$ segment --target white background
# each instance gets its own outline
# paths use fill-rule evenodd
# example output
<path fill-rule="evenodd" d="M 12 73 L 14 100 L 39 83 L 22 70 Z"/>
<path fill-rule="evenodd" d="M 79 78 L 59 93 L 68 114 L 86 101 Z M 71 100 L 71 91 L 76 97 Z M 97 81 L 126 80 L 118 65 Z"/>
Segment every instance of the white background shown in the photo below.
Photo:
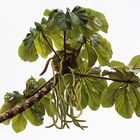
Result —
<path fill-rule="evenodd" d="M 10 91 L 17 90 L 22 91 L 25 87 L 25 83 L 26 79 L 32 75 L 39 78 L 38 74 L 39 74 L 45 64 L 45 60 L 40 58 L 37 62 L 33 63 L 24 62 L 20 60 L 17 53 L 18 47 L 24 38 L 29 29 L 29 27 L 33 26 L 33 22 L 36 21 L 40 22 L 44 9 L 46 8 L 50 9 L 57 8 L 65 9 L 67 7 L 72 8 L 77 5 L 91 8 L 99 11 L 105 14 L 109 24 L 109 31 L 107 35 L 103 35 L 111 42 L 114 53 L 112 58 L 118 60 L 125 62 L 127 64 L 134 55 L 140 54 L 140 0 L 0 0 L 0 106 L 3 102 L 3 97 L 6 91 Z M 11 126 L 5 126 L 0 123 L 0 139 L 11 140 L 37 139 L 52 140 L 59 139 L 64 140 L 79 139 L 83 140 L 88 139 L 103 140 L 114 140 L 123 139 L 132 140 L 130 139 L 138 140 L 140 136 L 139 134 L 140 130 L 140 119 L 134 115 L 132 119 L 125 119 L 117 114 L 114 108 L 106 109 L 101 107 L 98 111 L 94 112 L 87 109 L 84 112 L 83 118 L 87 120 L 87 125 L 90 127 L 84 131 L 81 130 L 72 125 L 71 129 L 57 130 L 56 128 L 52 128 L 48 129 L 44 128 L 45 124 L 43 126 L 37 127 L 28 124 L 27 128 L 21 133 L 17 134 L 12 130 Z M 44 76 L 49 79 L 50 75 L 49 73 Z"/>

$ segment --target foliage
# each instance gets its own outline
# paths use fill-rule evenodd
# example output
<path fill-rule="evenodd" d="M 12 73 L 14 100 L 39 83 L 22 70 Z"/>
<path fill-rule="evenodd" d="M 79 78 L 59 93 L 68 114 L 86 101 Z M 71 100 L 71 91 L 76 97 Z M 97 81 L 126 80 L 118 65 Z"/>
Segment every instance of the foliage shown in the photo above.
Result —
<path fill-rule="evenodd" d="M 52 83 L 50 88 L 49 86 L 49 92 L 46 92 L 48 87 L 46 81 L 42 78 L 37 81 L 36 79 L 32 77 L 27 80 L 25 89 L 22 94 L 16 91 L 10 93 L 6 93 L 4 97 L 5 101 L 0 110 L 0 121 L 7 125 L 12 121 L 12 127 L 15 132 L 19 132 L 25 130 L 27 123 L 27 119 L 32 125 L 38 126 L 43 124 L 44 116 L 47 115 L 52 119 L 52 124 L 45 127 L 47 128 L 54 126 L 59 129 L 66 127 L 69 128 L 69 123 L 73 122 L 77 126 L 83 129 L 88 127 L 80 124 L 86 121 L 79 119 L 84 109 L 87 107 L 94 111 L 98 110 L 101 105 L 104 107 L 111 107 L 114 105 L 117 112 L 124 118 L 131 118 L 134 112 L 139 118 L 140 114 L 140 87 L 138 74 L 140 66 L 140 55 L 133 57 L 129 64 L 126 65 L 119 61 L 111 60 L 113 52 L 112 53 L 111 45 L 108 40 L 101 36 L 101 31 L 107 34 L 108 28 L 108 24 L 105 16 L 101 13 L 88 8 L 77 6 L 71 11 L 67 7 L 66 13 L 58 9 L 51 10 L 46 9 L 43 16 L 41 23 L 35 22 L 35 27 L 30 29 L 30 31 L 25 38 L 17 51 L 20 57 L 23 61 L 35 62 L 39 56 L 48 60 L 43 70 L 40 75 L 45 73 L 50 62 L 52 67 L 53 75 L 53 80 L 48 81 L 48 83 Z M 30 106 L 31 100 L 26 100 L 31 98 L 34 97 L 33 104 L 34 105 Z M 106 66 L 108 70 L 102 70 L 100 66 Z M 13 111 L 15 117 L 11 117 L 9 112 Z M 39 95 L 44 91 L 44 95 L 40 100 Z M 23 105 L 22 111 L 18 110 L 18 107 Z M 48 58 L 50 53 L 55 53 L 52 57 Z M 108 84 L 107 81 L 111 79 L 112 83 Z M 37 103 L 34 102 L 36 99 Z"/>

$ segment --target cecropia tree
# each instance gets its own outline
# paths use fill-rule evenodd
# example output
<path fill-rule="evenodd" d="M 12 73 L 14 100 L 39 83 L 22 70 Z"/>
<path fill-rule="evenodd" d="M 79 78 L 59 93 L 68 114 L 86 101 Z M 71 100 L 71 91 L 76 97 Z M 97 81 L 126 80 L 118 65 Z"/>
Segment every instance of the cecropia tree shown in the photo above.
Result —
<path fill-rule="evenodd" d="M 87 126 L 81 124 L 86 121 L 80 119 L 83 110 L 87 107 L 94 111 L 98 109 L 101 105 L 104 107 L 111 107 L 114 105 L 117 112 L 124 118 L 131 118 L 134 112 L 140 118 L 140 86 L 138 74 L 140 66 L 140 56 L 138 55 L 132 58 L 132 59 L 128 65 L 115 60 L 111 60 L 113 54 L 110 43 L 100 33 L 102 32 L 107 33 L 108 29 L 108 24 L 105 16 L 101 13 L 91 9 L 78 6 L 76 6 L 72 11 L 67 8 L 65 13 L 61 10 L 57 9 L 51 10 L 46 9 L 41 22 L 35 22 L 35 27 L 31 29 L 19 47 L 18 52 L 20 58 L 24 61 L 35 62 L 39 56 L 47 60 L 43 70 L 41 71 L 40 76 L 46 72 L 50 63 L 53 71 L 52 77 L 48 82 L 43 77 L 37 80 L 33 77 L 29 78 L 26 83 L 26 89 L 22 92 L 15 91 L 6 93 L 4 97 L 4 103 L 0 110 L 0 122 L 7 125 L 11 122 L 13 130 L 16 132 L 22 131 L 26 128 L 27 120 L 33 125 L 38 126 L 43 124 L 44 116 L 47 115 L 52 118 L 52 121 L 46 128 L 54 126 L 59 129 L 65 128 L 65 127 L 69 128 L 69 123 L 73 123 L 77 126 L 82 129 L 86 128 Z M 105 66 L 106 70 L 101 68 Z M 112 82 L 107 83 L 108 80 Z"/>

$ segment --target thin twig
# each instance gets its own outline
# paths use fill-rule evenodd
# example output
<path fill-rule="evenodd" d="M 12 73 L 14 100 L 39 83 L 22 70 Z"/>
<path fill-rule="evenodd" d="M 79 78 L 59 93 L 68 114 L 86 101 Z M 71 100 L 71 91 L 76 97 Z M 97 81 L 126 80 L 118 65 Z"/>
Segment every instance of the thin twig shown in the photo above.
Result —
<path fill-rule="evenodd" d="M 100 79 L 109 80 L 117 82 L 131 83 L 132 83 L 136 82 L 137 84 L 137 81 L 131 80 L 124 80 L 111 78 L 101 76 L 90 74 L 77 73 L 73 73 L 78 76 L 83 77 L 95 78 Z"/>
<path fill-rule="evenodd" d="M 76 52 L 76 53 L 75 57 L 76 59 L 79 54 L 83 45 L 82 43 L 79 48 Z"/>
<path fill-rule="evenodd" d="M 55 54 L 58 59 L 61 60 L 60 58 L 54 49 L 49 42 L 43 32 L 42 34 L 45 40 L 48 44 L 49 46 Z"/>
<path fill-rule="evenodd" d="M 64 31 L 64 66 L 66 63 L 66 48 L 67 50 L 66 45 L 66 31 Z"/>

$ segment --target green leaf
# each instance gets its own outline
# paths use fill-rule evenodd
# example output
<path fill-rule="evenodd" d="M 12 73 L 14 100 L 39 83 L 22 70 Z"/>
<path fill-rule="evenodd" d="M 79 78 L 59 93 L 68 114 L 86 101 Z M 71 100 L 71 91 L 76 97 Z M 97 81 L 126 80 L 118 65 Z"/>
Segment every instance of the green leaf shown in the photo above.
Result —
<path fill-rule="evenodd" d="M 45 16 L 49 16 L 51 11 L 49 9 L 45 9 L 44 13 L 42 14 Z"/>
<path fill-rule="evenodd" d="M 101 95 L 103 91 L 107 86 L 107 81 L 102 79 L 100 79 L 94 78 L 96 79 L 90 78 L 85 78 L 87 81 L 91 83 L 93 88 L 94 88 L 95 91 L 98 91 L 98 94 Z M 86 73 L 89 74 L 91 73 Z"/>
<path fill-rule="evenodd" d="M 86 37 L 82 34 L 81 33 L 77 39 L 76 38 L 76 43 L 80 43 L 80 45 L 83 44 L 87 43 L 86 42 Z"/>
<path fill-rule="evenodd" d="M 50 96 L 50 98 L 46 98 L 46 97 L 44 97 L 41 99 L 41 103 L 43 104 L 44 107 L 45 107 L 45 109 L 48 115 L 48 116 L 53 117 L 56 114 L 56 111 L 55 111 L 55 106 L 54 106 L 54 103 L 52 102 L 52 97 Z M 50 94 L 51 95 L 51 94 Z"/>
<path fill-rule="evenodd" d="M 125 67 L 124 63 L 117 61 L 113 60 L 115 61 L 111 61 L 108 65 L 109 67 L 114 68 L 125 68 Z"/>
<path fill-rule="evenodd" d="M 92 91 L 94 92 L 89 93 L 89 100 L 88 105 L 90 109 L 94 110 L 94 111 L 98 109 L 100 105 L 100 97 L 97 91 Z"/>
<path fill-rule="evenodd" d="M 42 25 L 40 23 L 36 22 L 33 24 L 35 24 L 37 31 L 42 31 L 43 29 Z"/>
<path fill-rule="evenodd" d="M 96 53 L 97 57 L 98 60 L 101 66 L 104 66 L 108 64 L 112 56 L 112 52 L 111 45 L 107 40 L 100 35 L 94 35 L 92 36 L 91 37 L 91 44 L 93 47 Z"/>
<path fill-rule="evenodd" d="M 22 60 L 32 62 L 37 60 L 38 56 L 36 49 L 34 45 L 34 40 L 32 35 L 30 34 L 29 33 L 25 39 L 24 39 L 22 43 L 19 47 L 18 52 L 18 54 Z"/>
<path fill-rule="evenodd" d="M 79 6 L 76 6 L 72 11 L 70 14 L 72 22 L 75 24 L 82 25 L 86 25 L 86 24 L 88 20 L 88 15 L 85 10 L 85 9 Z"/>
<path fill-rule="evenodd" d="M 61 11 L 57 12 L 54 18 L 55 22 L 59 25 L 57 26 L 60 26 L 61 30 L 65 31 L 70 29 L 71 27 L 71 20 L 68 9 L 65 15 L 63 11 Z"/>
<path fill-rule="evenodd" d="M 13 118 L 12 119 L 12 127 L 15 132 L 17 132 L 17 133 L 22 131 L 26 128 L 27 122 L 23 114 L 22 113 L 17 115 Z"/>
<path fill-rule="evenodd" d="M 123 69 L 121 68 L 117 69 L 119 68 L 112 68 L 115 70 L 113 71 L 104 70 L 102 73 L 103 76 L 108 75 L 110 78 L 120 80 L 124 80 L 125 82 L 126 78 L 126 72 L 124 68 Z"/>
<path fill-rule="evenodd" d="M 4 97 L 5 101 L 1 108 L 0 109 L 0 113 L 2 113 L 14 107 L 17 103 L 21 102 L 24 98 L 24 96 L 20 94 L 16 91 L 15 91 L 12 93 L 7 92 Z"/>
<path fill-rule="evenodd" d="M 124 88 L 121 88 L 117 91 L 115 99 L 115 108 L 116 110 L 122 117 L 127 118 L 131 118 L 133 113 L 133 107 L 130 99 L 127 93 L 127 87 L 122 87 Z"/>
<path fill-rule="evenodd" d="M 52 43 L 51 39 L 47 36 L 49 35 L 44 35 L 44 37 L 42 33 L 40 33 L 35 39 L 34 41 L 35 47 L 37 51 L 42 57 L 43 58 L 47 58 L 47 57 L 52 51 L 52 50 L 48 44 L 45 39 L 46 38 L 51 46 L 53 46 Z"/>
<path fill-rule="evenodd" d="M 33 95 L 38 88 L 38 84 L 36 80 L 36 79 L 31 76 L 31 78 L 29 78 L 26 82 L 26 89 L 23 91 L 24 95 L 24 96 L 29 97 Z"/>
<path fill-rule="evenodd" d="M 12 119 L 9 119 L 3 122 L 4 125 L 9 125 L 11 120 Z"/>
<path fill-rule="evenodd" d="M 86 44 L 85 48 L 87 52 L 88 60 L 88 66 L 91 67 L 96 63 L 97 57 L 97 56 L 94 50 L 90 45 Z"/>
<path fill-rule="evenodd" d="M 132 85 L 128 85 L 130 86 L 129 90 L 129 94 L 128 94 L 132 103 L 134 109 L 137 116 L 140 117 L 140 93 L 138 88 L 140 87 L 137 87 L 131 84 Z"/>
<path fill-rule="evenodd" d="M 44 78 L 40 78 L 37 83 L 38 85 L 38 89 L 42 87 L 42 86 L 46 84 L 46 80 Z"/>
<path fill-rule="evenodd" d="M 15 103 L 13 103 L 5 102 L 0 109 L 0 113 L 2 113 L 10 109 L 10 108 L 14 107 Z"/>
<path fill-rule="evenodd" d="M 39 115 L 43 120 L 43 116 L 45 115 L 45 109 L 42 103 L 38 102 L 40 103 L 37 103 L 33 106 L 35 110 Z"/>
<path fill-rule="evenodd" d="M 92 85 L 88 80 L 83 80 L 85 81 L 85 87 L 84 85 L 85 89 L 85 90 L 87 93 L 89 98 L 88 102 L 88 106 L 91 108 L 89 109 L 96 110 L 99 108 L 100 104 L 100 97 L 99 93 L 95 90 L 94 89 Z"/>
<path fill-rule="evenodd" d="M 139 118 L 140 116 L 140 104 L 139 102 L 136 106 L 135 111 L 136 114 Z"/>
<path fill-rule="evenodd" d="M 88 95 L 84 88 L 82 86 L 81 93 L 81 105 L 82 109 L 86 108 L 86 107 L 88 104 L 88 99 L 89 101 Z"/>
<path fill-rule="evenodd" d="M 85 8 L 87 15 L 88 13 L 88 19 L 89 17 L 88 22 L 89 26 L 90 25 L 93 30 L 99 31 L 100 30 L 106 33 L 107 33 L 108 29 L 108 25 L 107 21 L 105 17 L 102 13 L 96 11 L 88 8 Z"/>
<path fill-rule="evenodd" d="M 140 69 L 140 55 L 135 56 L 133 57 L 128 65 L 131 69 Z"/>
<path fill-rule="evenodd" d="M 137 96 L 137 94 L 139 94 L 136 88 L 134 86 L 133 89 L 130 85 L 129 90 L 128 92 L 127 92 L 132 104 L 133 108 L 135 109 L 138 103 L 139 103 L 138 99 L 139 99 L 140 101 L 140 95 L 139 98 Z"/>
<path fill-rule="evenodd" d="M 56 34 L 50 33 L 50 36 L 55 46 L 58 50 L 62 50 L 63 48 L 63 38 L 61 34 L 59 33 Z"/>
<path fill-rule="evenodd" d="M 38 126 L 42 124 L 43 122 L 42 123 L 42 118 L 40 118 L 39 114 L 36 112 L 37 111 L 32 108 L 30 108 L 24 111 L 25 118 L 26 117 L 29 121 L 30 123 L 36 126 Z"/>
<path fill-rule="evenodd" d="M 55 22 L 54 19 L 54 18 L 56 14 L 59 10 L 58 9 L 54 9 L 50 11 L 47 23 L 46 22 L 47 27 L 53 26 Z"/>
<path fill-rule="evenodd" d="M 116 93 L 119 89 L 122 84 L 123 83 L 116 82 L 114 82 L 110 84 L 109 87 L 105 88 L 103 92 L 102 91 L 101 99 L 101 103 L 103 107 L 112 107 L 115 101 L 115 95 Z"/>

